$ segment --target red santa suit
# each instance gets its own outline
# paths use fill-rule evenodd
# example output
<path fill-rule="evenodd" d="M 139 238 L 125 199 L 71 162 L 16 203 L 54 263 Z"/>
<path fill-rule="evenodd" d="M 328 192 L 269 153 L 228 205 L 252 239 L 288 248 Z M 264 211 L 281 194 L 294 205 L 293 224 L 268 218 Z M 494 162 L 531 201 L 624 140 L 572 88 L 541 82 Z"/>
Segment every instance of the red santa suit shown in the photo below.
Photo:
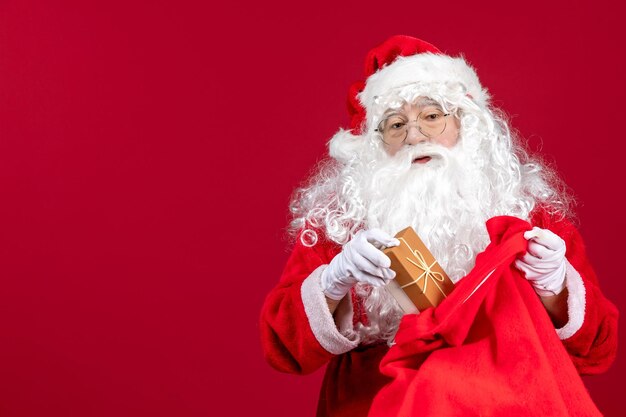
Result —
<path fill-rule="evenodd" d="M 280 371 L 297 374 L 308 374 L 327 364 L 317 412 L 317 416 L 367 416 L 377 394 L 393 380 L 379 370 L 381 360 L 389 350 L 387 344 L 362 345 L 354 328 L 354 323 L 367 321 L 362 308 L 362 301 L 353 294 L 342 301 L 332 317 L 320 285 L 321 273 L 335 255 L 341 251 L 341 246 L 322 238 L 314 247 L 304 246 L 298 238 L 277 286 L 269 294 L 262 309 L 260 325 L 264 354 L 271 366 Z M 583 241 L 577 229 L 567 220 L 555 220 L 544 210 L 537 210 L 533 213 L 530 224 L 553 231 L 565 241 L 567 249 L 566 285 L 568 292 L 568 321 L 562 328 L 554 329 L 579 374 L 595 374 L 605 371 L 615 358 L 617 346 L 617 310 L 604 296 L 599 288 L 597 279 L 586 255 Z M 547 314 L 534 325 L 545 326 Z"/>

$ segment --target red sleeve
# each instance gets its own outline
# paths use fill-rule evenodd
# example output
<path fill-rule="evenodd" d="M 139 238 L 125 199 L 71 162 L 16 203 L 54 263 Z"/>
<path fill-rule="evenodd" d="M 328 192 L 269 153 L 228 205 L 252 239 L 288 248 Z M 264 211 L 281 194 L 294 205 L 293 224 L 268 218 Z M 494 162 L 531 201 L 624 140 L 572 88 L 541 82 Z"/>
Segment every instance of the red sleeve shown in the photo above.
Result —
<path fill-rule="evenodd" d="M 265 358 L 272 367 L 283 372 L 302 374 L 311 373 L 329 361 L 337 352 L 330 351 L 321 345 L 319 332 L 315 333 L 315 321 L 325 320 L 332 325 L 336 338 L 342 338 L 335 326 L 318 284 L 319 294 L 317 303 L 313 307 L 304 294 L 307 290 L 302 287 L 308 287 L 310 292 L 315 290 L 316 282 L 311 281 L 339 250 L 338 245 L 321 239 L 314 247 L 303 246 L 299 235 L 277 286 L 268 294 L 262 308 L 260 320 L 261 341 Z M 343 350 L 348 350 L 354 346 L 348 342 Z"/>
<path fill-rule="evenodd" d="M 580 374 L 596 374 L 606 371 L 615 359 L 617 351 L 617 331 L 618 309 L 603 294 L 600 289 L 598 280 L 586 254 L 584 242 L 579 232 L 573 224 L 566 219 L 557 220 L 545 211 L 538 210 L 534 214 L 532 221 L 533 225 L 550 230 L 559 235 L 566 243 L 566 258 L 569 263 L 566 277 L 568 288 L 572 285 L 571 281 L 579 280 L 583 283 L 579 292 L 581 310 L 579 314 L 572 310 L 572 299 L 576 296 L 570 288 L 568 303 L 571 321 L 573 315 L 581 314 L 582 325 L 575 332 L 562 340 L 573 362 Z"/>

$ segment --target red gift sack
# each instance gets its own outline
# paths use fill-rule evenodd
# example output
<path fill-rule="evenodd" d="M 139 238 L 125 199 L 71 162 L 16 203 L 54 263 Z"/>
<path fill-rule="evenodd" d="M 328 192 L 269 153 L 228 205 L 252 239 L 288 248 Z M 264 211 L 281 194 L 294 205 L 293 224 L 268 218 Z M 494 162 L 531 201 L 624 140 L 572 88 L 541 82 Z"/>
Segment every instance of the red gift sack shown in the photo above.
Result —
<path fill-rule="evenodd" d="M 382 359 L 380 371 L 393 379 L 375 397 L 369 412 L 369 417 L 412 416 L 595 416 L 601 415 L 591 399 L 539 298 L 529 283 L 513 264 L 516 257 L 525 253 L 528 244 L 522 234 L 532 228 L 529 223 L 513 217 L 503 216 L 490 219 L 486 224 L 492 243 L 477 257 L 475 268 L 457 284 L 456 288 L 438 307 L 425 310 L 418 315 L 408 315 L 403 318 L 394 345 Z"/>

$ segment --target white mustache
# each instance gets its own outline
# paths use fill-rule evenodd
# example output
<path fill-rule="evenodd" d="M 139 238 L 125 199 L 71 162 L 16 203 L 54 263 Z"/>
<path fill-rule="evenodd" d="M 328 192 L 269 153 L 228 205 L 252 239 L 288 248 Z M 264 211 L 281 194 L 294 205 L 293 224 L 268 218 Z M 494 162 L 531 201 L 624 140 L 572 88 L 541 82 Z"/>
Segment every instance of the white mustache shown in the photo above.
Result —
<path fill-rule="evenodd" d="M 440 159 L 444 164 L 448 164 L 451 154 L 450 150 L 440 145 L 427 143 L 423 144 L 408 146 L 397 154 L 398 162 L 405 166 L 410 166 L 415 159 L 422 157 L 429 156 L 434 159 Z"/>

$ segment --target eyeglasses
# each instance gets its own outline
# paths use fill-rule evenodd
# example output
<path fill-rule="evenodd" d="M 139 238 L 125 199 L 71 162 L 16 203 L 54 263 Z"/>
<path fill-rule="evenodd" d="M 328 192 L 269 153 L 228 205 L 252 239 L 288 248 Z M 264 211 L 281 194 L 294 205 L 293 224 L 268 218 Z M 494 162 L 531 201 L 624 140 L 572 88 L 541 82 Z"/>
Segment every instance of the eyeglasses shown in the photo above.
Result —
<path fill-rule="evenodd" d="M 405 116 L 401 114 L 391 114 L 381 121 L 375 131 L 382 133 L 382 141 L 389 145 L 398 145 L 404 142 L 408 136 L 409 127 L 411 123 L 415 122 L 418 129 L 422 134 L 428 138 L 433 138 L 443 133 L 446 128 L 446 118 L 452 113 L 444 113 L 441 109 L 435 108 L 428 108 L 421 111 L 418 115 L 416 120 L 410 120 Z"/>

